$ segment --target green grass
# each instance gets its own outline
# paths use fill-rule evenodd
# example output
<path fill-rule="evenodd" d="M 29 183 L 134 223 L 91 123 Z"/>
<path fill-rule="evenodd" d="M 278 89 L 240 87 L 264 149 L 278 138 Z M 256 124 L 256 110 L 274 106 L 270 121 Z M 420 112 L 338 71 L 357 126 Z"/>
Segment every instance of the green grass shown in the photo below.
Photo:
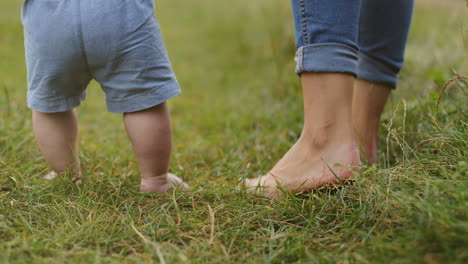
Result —
<path fill-rule="evenodd" d="M 21 22 L 19 16 L 20 0 L 9 0 L 0 2 L 0 263 L 86 263 L 93 262 L 154 263 L 464 263 L 468 262 L 467 176 L 468 168 L 467 80 L 454 81 L 441 93 L 444 84 L 457 73 L 467 77 L 468 27 L 467 10 L 464 4 L 436 5 L 418 2 L 407 52 L 407 60 L 398 89 L 392 96 L 383 118 L 380 157 L 380 165 L 364 167 L 355 184 L 335 190 L 317 191 L 299 196 L 289 196 L 276 202 L 250 195 L 236 189 L 237 179 L 265 173 L 298 137 L 302 127 L 302 104 L 299 80 L 294 73 L 294 33 L 288 1 L 257 0 L 217 1 L 159 0 L 157 13 L 176 73 L 185 92 L 170 102 L 174 128 L 174 150 L 171 171 L 181 176 L 194 187 L 189 191 L 171 193 L 167 195 L 143 194 L 138 192 L 139 177 L 130 145 L 124 132 L 121 115 L 106 113 L 103 94 L 95 83 L 90 86 L 88 99 L 80 109 L 80 152 L 84 173 L 84 184 L 78 187 L 65 177 L 47 183 L 40 177 L 47 169 L 32 135 L 30 112 L 25 105 L 26 83 Z"/>

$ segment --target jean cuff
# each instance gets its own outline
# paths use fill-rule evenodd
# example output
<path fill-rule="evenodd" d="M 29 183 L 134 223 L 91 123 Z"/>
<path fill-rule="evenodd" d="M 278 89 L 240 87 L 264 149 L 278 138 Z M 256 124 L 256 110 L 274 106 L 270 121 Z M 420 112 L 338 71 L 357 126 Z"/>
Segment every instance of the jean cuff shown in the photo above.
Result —
<path fill-rule="evenodd" d="M 388 85 L 392 88 L 396 88 L 398 76 L 399 69 L 396 69 L 362 52 L 359 52 L 358 68 L 357 73 L 357 78 L 371 82 L 379 83 Z"/>
<path fill-rule="evenodd" d="M 358 52 L 356 49 L 343 44 L 335 43 L 321 43 L 319 44 L 312 44 L 300 47 L 297 51 L 295 60 L 296 62 L 296 73 L 299 75 L 304 72 L 324 72 L 347 73 L 353 74 L 355 77 L 357 74 L 358 56 Z"/>

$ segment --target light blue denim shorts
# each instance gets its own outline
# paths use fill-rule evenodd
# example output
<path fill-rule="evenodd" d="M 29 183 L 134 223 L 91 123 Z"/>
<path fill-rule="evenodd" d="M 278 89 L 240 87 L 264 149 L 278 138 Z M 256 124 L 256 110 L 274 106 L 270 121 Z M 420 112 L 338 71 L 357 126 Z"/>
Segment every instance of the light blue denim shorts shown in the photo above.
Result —
<path fill-rule="evenodd" d="M 22 21 L 24 26 L 26 57 L 28 72 L 28 105 L 31 109 L 41 112 L 62 112 L 77 107 L 86 98 L 86 87 L 93 78 L 100 84 L 106 95 L 107 110 L 117 113 L 133 112 L 149 108 L 164 102 L 180 93 L 180 88 L 171 67 L 154 12 L 154 0 L 25 0 L 22 11 Z"/>

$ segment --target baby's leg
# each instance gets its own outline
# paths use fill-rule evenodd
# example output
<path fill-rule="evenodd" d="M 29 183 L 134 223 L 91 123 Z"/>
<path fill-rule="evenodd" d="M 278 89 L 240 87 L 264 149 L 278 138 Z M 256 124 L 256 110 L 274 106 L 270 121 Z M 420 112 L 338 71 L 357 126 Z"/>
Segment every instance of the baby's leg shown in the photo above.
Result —
<path fill-rule="evenodd" d="M 92 77 L 83 54 L 83 47 L 78 28 L 78 13 L 75 5 L 48 1 L 23 1 L 22 20 L 24 27 L 24 33 L 28 78 L 28 107 L 32 109 L 34 131 L 41 150 L 46 160 L 54 171 L 46 175 L 45 179 L 51 179 L 58 173 L 66 171 L 75 173 L 75 179 L 79 176 L 80 170 L 77 148 L 78 123 L 75 109 L 85 98 L 85 90 Z"/>
<path fill-rule="evenodd" d="M 44 178 L 48 179 L 52 179 L 55 173 L 60 173 L 67 170 L 79 176 L 80 172 L 80 164 L 78 156 L 77 136 L 78 132 L 78 122 L 76 110 L 69 110 L 69 111 L 54 113 L 44 113 L 36 111 L 33 111 L 33 121 L 34 131 L 42 153 L 47 161 L 52 167 L 55 172 L 50 173 Z"/>
<path fill-rule="evenodd" d="M 148 192 L 152 191 L 162 193 L 173 187 L 179 186 L 186 190 L 189 186 L 176 176 L 168 173 L 169 164 L 172 144 L 171 131 L 171 126 L 169 112 L 166 102 L 161 104 L 141 111 L 126 113 L 124 115 L 124 121 L 126 130 L 132 143 L 142 177 L 141 186 L 141 191 Z"/>

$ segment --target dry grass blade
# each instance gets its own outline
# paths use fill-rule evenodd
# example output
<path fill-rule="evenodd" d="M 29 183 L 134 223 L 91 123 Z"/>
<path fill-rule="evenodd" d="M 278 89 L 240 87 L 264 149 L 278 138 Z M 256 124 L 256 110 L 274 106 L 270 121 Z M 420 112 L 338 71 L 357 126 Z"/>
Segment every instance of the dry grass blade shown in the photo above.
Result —
<path fill-rule="evenodd" d="M 468 77 L 461 75 L 457 73 L 454 73 L 455 76 L 449 80 L 441 87 L 438 99 L 437 100 L 436 107 L 436 111 L 439 112 L 439 106 L 443 96 L 446 92 L 449 86 L 454 82 L 458 81 L 462 81 L 464 84 L 465 88 L 468 88 L 468 86 L 466 82 L 468 79 Z"/>

